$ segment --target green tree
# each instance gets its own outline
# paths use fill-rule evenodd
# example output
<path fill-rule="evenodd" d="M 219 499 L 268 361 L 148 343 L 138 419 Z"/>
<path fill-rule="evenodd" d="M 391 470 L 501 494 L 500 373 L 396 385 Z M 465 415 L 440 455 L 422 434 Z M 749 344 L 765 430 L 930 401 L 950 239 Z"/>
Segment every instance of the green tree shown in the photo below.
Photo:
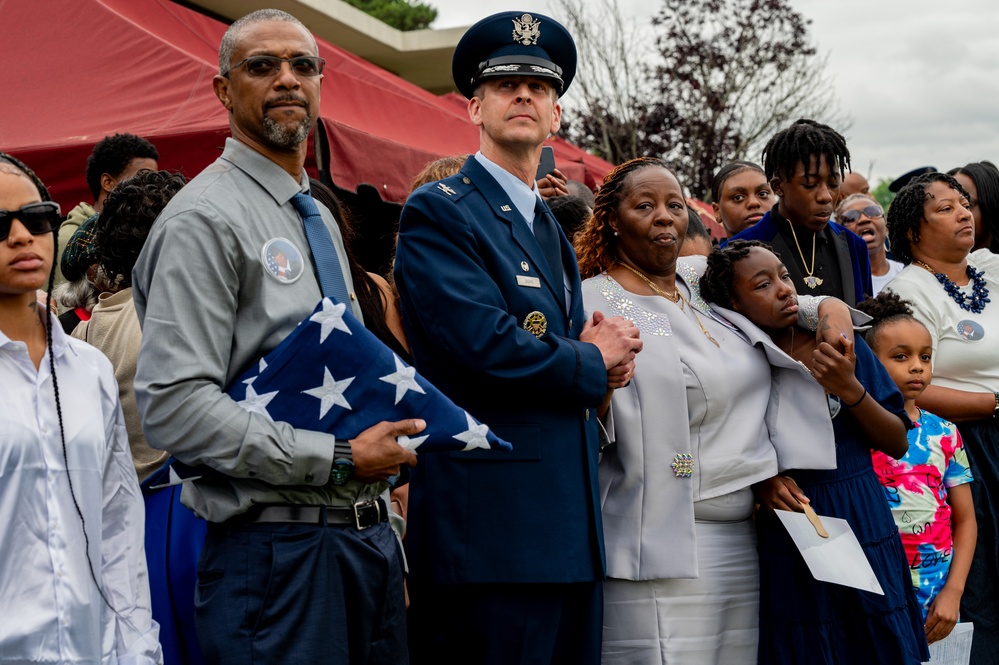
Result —
<path fill-rule="evenodd" d="M 438 10 L 433 6 L 411 0 L 344 0 L 349 4 L 361 10 L 379 20 L 401 31 L 408 31 L 426 29 L 437 18 Z"/>
<path fill-rule="evenodd" d="M 605 59 L 581 58 L 579 78 L 594 82 L 570 119 L 568 134 L 572 140 L 615 163 L 639 155 L 661 156 L 670 162 L 693 196 L 706 199 L 715 170 L 733 159 L 759 160 L 763 144 L 777 131 L 803 116 L 825 122 L 844 133 L 848 123 L 839 116 L 832 85 L 825 76 L 825 58 L 818 53 L 809 35 L 809 21 L 795 9 L 790 0 L 661 0 L 652 24 L 653 55 L 638 54 L 644 42 L 627 38 L 616 23 L 603 17 L 593 20 L 590 2 L 562 0 L 572 30 L 591 25 L 592 33 L 581 48 L 601 53 Z M 587 70 L 596 66 L 602 76 L 595 79 Z"/>
<path fill-rule="evenodd" d="M 870 190 L 870 194 L 874 197 L 880 206 L 881 206 L 886 212 L 897 194 L 889 190 L 889 185 L 893 180 L 882 178 L 875 187 Z"/>
<path fill-rule="evenodd" d="M 575 39 L 579 55 L 576 76 L 565 102 L 566 111 L 563 115 L 562 130 L 565 135 L 582 147 L 614 164 L 645 155 L 663 154 L 662 140 L 665 128 L 670 126 L 667 109 L 654 106 L 656 86 L 649 75 L 647 65 L 656 53 L 651 25 L 638 24 L 631 15 L 620 9 L 618 0 L 561 0 L 559 17 Z"/>

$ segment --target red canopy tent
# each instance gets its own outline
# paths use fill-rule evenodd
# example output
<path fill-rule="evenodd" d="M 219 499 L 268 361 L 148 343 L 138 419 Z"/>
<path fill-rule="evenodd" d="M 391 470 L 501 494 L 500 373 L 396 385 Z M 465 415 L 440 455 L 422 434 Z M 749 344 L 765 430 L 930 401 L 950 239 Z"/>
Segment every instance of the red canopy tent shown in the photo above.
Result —
<path fill-rule="evenodd" d="M 212 91 L 211 80 L 217 71 L 217 48 L 226 25 L 168 0 L 35 0 L 0 3 L 0 38 L 7 54 L 0 76 L 7 99 L 0 107 L 0 150 L 16 155 L 36 170 L 65 210 L 82 200 L 92 200 L 83 178 L 86 157 L 99 139 L 116 132 L 130 132 L 151 140 L 161 153 L 161 166 L 193 176 L 215 159 L 229 132 L 226 113 Z M 320 115 L 329 143 L 329 172 L 338 187 L 353 191 L 361 184 L 373 185 L 385 201 L 402 202 L 408 192 L 410 180 L 426 163 L 443 155 L 467 154 L 477 149 L 478 135 L 465 113 L 463 100 L 438 97 L 320 39 L 319 52 L 327 61 Z M 594 186 L 612 166 L 557 138 L 553 142 L 559 167 L 569 177 Z"/>

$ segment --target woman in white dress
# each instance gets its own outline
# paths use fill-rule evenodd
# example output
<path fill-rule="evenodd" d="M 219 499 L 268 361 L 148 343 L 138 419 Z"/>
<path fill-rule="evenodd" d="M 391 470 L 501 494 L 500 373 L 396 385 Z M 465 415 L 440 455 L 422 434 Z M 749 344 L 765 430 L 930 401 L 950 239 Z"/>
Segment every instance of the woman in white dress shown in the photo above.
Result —
<path fill-rule="evenodd" d="M 835 464 L 830 419 L 809 418 L 809 414 L 827 411 L 825 395 L 804 369 L 773 346 L 768 337 L 736 313 L 712 311 L 700 297 L 697 283 L 705 265 L 704 257 L 677 258 L 688 220 L 681 184 L 661 159 L 641 158 L 619 166 L 607 176 L 596 198 L 594 215 L 576 241 L 587 317 L 596 310 L 632 319 L 640 329 L 644 343 L 631 384 L 608 395 L 603 412 L 609 440 L 599 467 L 607 565 L 602 657 L 605 664 L 756 663 L 759 585 L 751 486 L 788 467 L 829 468 Z M 822 304 L 830 339 L 851 324 L 844 304 L 830 300 Z"/>
<path fill-rule="evenodd" d="M 999 664 L 999 511 L 999 312 L 999 256 L 986 247 L 975 250 L 978 241 L 971 197 L 956 178 L 942 173 L 928 173 L 913 180 L 900 191 L 888 213 L 888 230 L 894 255 L 909 265 L 885 287 L 910 302 L 914 317 L 926 326 L 932 338 L 933 380 L 917 401 L 918 406 L 956 423 L 963 439 L 975 481 L 971 486 L 978 529 L 978 540 L 961 605 L 961 621 L 975 623 L 971 662 L 982 665 Z"/>

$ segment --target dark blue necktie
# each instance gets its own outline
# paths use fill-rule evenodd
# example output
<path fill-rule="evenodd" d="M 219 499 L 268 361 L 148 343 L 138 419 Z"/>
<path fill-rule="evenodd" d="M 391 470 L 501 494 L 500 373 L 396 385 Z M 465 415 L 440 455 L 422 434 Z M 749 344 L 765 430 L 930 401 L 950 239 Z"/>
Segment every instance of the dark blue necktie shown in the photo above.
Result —
<path fill-rule="evenodd" d="M 349 303 L 349 296 L 339 261 L 338 254 L 327 227 L 323 221 L 315 201 L 309 194 L 300 192 L 292 196 L 291 203 L 302 217 L 304 227 L 313 257 L 318 277 L 323 295 L 337 302 Z"/>
<path fill-rule="evenodd" d="M 548 265 L 550 277 L 555 285 L 563 285 L 563 268 L 558 230 L 555 222 L 542 198 L 536 198 L 535 215 L 533 226 L 533 231 Z"/>

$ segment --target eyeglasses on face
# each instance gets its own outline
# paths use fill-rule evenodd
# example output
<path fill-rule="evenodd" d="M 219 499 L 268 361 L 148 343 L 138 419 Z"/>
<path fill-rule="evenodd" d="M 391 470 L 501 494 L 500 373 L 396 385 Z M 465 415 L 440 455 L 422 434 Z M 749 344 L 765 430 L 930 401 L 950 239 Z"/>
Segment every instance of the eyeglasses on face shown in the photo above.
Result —
<path fill-rule="evenodd" d="M 9 236 L 13 220 L 17 217 L 31 235 L 38 235 L 51 232 L 57 229 L 62 221 L 58 204 L 54 202 L 39 202 L 27 204 L 16 210 L 0 210 L 0 241 L 6 240 Z"/>
<path fill-rule="evenodd" d="M 317 56 L 298 56 L 290 58 L 280 58 L 273 56 L 259 55 L 249 57 L 232 66 L 223 76 L 228 77 L 232 71 L 242 66 L 250 77 L 263 78 L 275 76 L 280 70 L 283 63 L 287 62 L 296 76 L 311 78 L 318 76 L 323 72 L 325 65 L 325 60 Z"/>
<path fill-rule="evenodd" d="M 843 224 L 851 224 L 855 223 L 860 219 L 861 215 L 867 216 L 868 218 L 875 219 L 883 215 L 883 209 L 879 206 L 875 205 L 871 205 L 858 210 L 852 210 L 844 212 L 839 215 L 838 221 Z"/>

